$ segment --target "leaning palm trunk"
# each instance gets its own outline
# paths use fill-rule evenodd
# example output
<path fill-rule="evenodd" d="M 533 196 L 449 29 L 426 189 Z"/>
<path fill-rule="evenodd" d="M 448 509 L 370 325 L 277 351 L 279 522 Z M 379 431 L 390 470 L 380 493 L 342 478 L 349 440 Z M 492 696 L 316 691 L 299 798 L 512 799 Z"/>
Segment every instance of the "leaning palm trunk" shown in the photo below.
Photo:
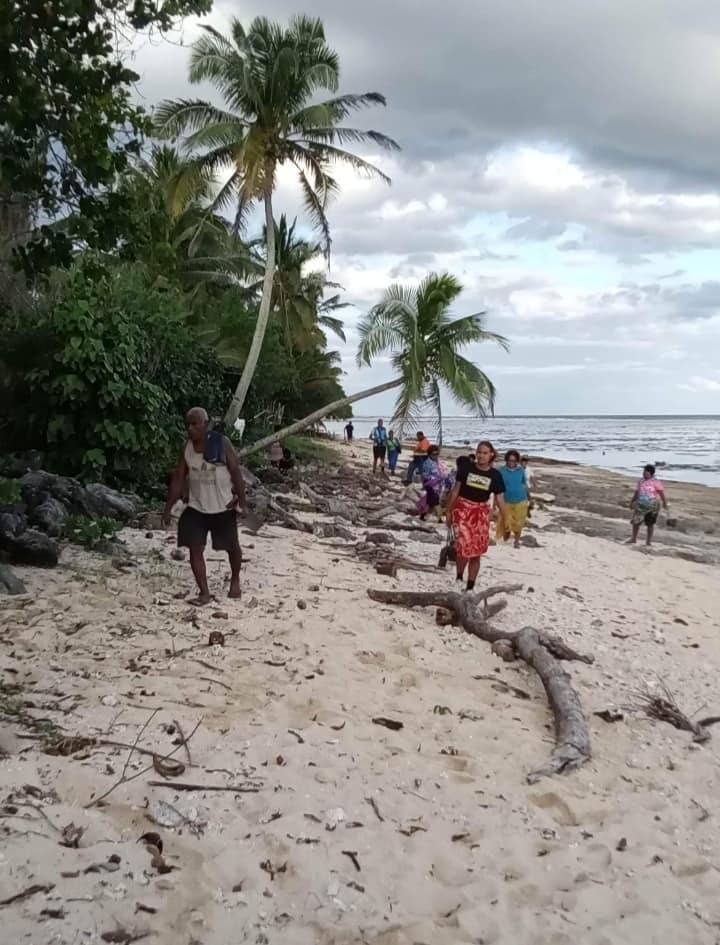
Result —
<path fill-rule="evenodd" d="M 238 451 L 241 457 L 257 452 L 289 436 L 303 431 L 318 421 L 340 409 L 353 403 L 397 387 L 402 384 L 402 379 L 397 379 L 337 400 L 319 409 L 290 425 Z"/>
<path fill-rule="evenodd" d="M 241 413 L 259 359 L 270 315 L 276 262 L 275 239 L 275 227 L 272 206 L 272 191 L 268 190 L 264 196 L 266 227 L 266 259 L 261 300 L 255 329 L 250 349 L 239 382 L 224 418 L 225 424 L 230 428 Z"/>

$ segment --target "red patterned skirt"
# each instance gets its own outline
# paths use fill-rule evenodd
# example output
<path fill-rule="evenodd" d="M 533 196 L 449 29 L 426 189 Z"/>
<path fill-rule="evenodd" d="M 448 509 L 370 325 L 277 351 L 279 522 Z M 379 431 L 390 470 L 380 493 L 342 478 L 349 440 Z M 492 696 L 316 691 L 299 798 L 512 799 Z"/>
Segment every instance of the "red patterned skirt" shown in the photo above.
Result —
<path fill-rule="evenodd" d="M 479 503 L 458 497 L 454 505 L 452 513 L 452 523 L 455 535 L 455 545 L 458 556 L 466 559 L 480 557 L 487 552 L 489 545 L 490 517 L 490 508 L 489 503 Z"/>

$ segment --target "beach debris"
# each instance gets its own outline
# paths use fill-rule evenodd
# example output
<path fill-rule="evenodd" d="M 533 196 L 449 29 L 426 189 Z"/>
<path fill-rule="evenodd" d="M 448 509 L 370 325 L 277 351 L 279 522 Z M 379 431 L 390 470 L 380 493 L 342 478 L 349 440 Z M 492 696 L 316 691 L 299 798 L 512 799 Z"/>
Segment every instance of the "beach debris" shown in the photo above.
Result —
<path fill-rule="evenodd" d="M 261 861 L 259 865 L 262 870 L 270 875 L 270 879 L 274 881 L 276 875 L 284 873 L 287 871 L 287 861 L 279 865 L 274 865 L 269 858 L 268 860 Z"/>
<path fill-rule="evenodd" d="M 152 933 L 148 930 L 137 930 L 127 929 L 118 924 L 114 930 L 105 932 L 100 935 L 102 941 L 111 945 L 130 945 L 147 937 Z"/>
<path fill-rule="evenodd" d="M 161 854 L 163 851 L 163 841 L 160 835 L 155 832 L 146 832 L 139 837 L 137 842 L 142 842 L 147 845 L 149 844 L 155 847 Z"/>
<path fill-rule="evenodd" d="M 330 728 L 334 731 L 340 731 L 344 729 L 346 725 L 346 721 L 342 721 L 342 722 L 336 725 L 330 725 Z"/>
<path fill-rule="evenodd" d="M 683 626 L 689 626 L 688 622 L 682 618 L 678 617 L 674 617 L 673 621 L 675 624 L 679 624 Z"/>
<path fill-rule="evenodd" d="M 453 714 L 452 709 L 448 706 L 437 704 L 433 707 L 433 714 L 444 715 Z"/>
<path fill-rule="evenodd" d="M 404 723 L 400 721 L 395 720 L 384 717 L 375 717 L 371 719 L 373 723 L 387 728 L 393 731 L 398 731 L 404 728 Z"/>
<path fill-rule="evenodd" d="M 302 735 L 297 730 L 291 729 L 287 729 L 288 733 L 294 736 L 297 740 L 299 744 L 304 744 L 305 741 Z"/>
<path fill-rule="evenodd" d="M 621 837 L 617 844 L 615 848 L 617 852 L 624 852 L 628 846 L 628 842 L 626 837 Z"/>
<path fill-rule="evenodd" d="M 40 916 L 45 918 L 56 919 L 61 919 L 65 918 L 67 914 L 65 912 L 63 907 L 59 907 L 57 908 L 43 908 L 40 912 Z"/>
<path fill-rule="evenodd" d="M 178 868 L 168 864 L 163 857 L 163 842 L 159 835 L 155 833 L 150 832 L 142 835 L 138 842 L 142 841 L 146 849 L 151 854 L 151 867 L 156 870 L 159 874 L 164 875 L 173 871 Z"/>
<path fill-rule="evenodd" d="M 663 679 L 658 679 L 660 693 L 651 692 L 647 687 L 637 693 L 639 707 L 651 718 L 668 723 L 680 730 L 691 732 L 695 743 L 702 743 L 710 740 L 711 734 L 708 730 L 709 727 L 720 722 L 720 716 L 711 716 L 693 722 L 679 707 L 672 692 Z"/>
<path fill-rule="evenodd" d="M 171 829 L 180 826 L 186 822 L 187 818 L 182 814 L 172 805 L 160 800 L 155 800 L 150 803 L 146 812 L 147 819 L 160 826 Z"/>
<path fill-rule="evenodd" d="M 472 837 L 469 832 L 465 831 L 460 833 L 453 834 L 451 837 L 451 842 L 459 842 L 468 840 Z"/>
<path fill-rule="evenodd" d="M 372 797 L 365 798 L 366 802 L 370 805 L 377 818 L 380 822 L 384 822 L 385 819 L 380 811 L 379 807 L 376 800 Z"/>
<path fill-rule="evenodd" d="M 556 593 L 575 601 L 580 602 L 584 602 L 584 598 L 578 588 L 569 586 L 562 586 L 556 589 Z"/>
<path fill-rule="evenodd" d="M 356 871 L 361 872 L 361 867 L 358 858 L 357 851 L 346 850 L 342 850 L 341 853 L 349 858 L 355 867 Z"/>
<path fill-rule="evenodd" d="M 485 680 L 491 682 L 492 688 L 501 693 L 510 693 L 521 699 L 529 700 L 533 697 L 526 691 L 509 683 L 500 677 L 489 674 L 479 674 L 472 677 L 476 680 Z"/>
<path fill-rule="evenodd" d="M 608 723 L 614 723 L 624 720 L 624 713 L 618 709 L 610 708 L 606 708 L 606 709 L 594 712 L 593 715 Z"/>
<path fill-rule="evenodd" d="M 221 647 L 225 645 L 225 636 L 221 631 L 215 630 L 210 632 L 208 640 L 208 646 L 221 646 Z"/>
<path fill-rule="evenodd" d="M 459 623 L 456 614 L 452 611 L 446 608 L 437 608 L 435 615 L 435 621 L 438 626 L 455 626 Z"/>
<path fill-rule="evenodd" d="M 386 562 L 378 562 L 375 567 L 376 573 L 380 575 L 396 578 L 398 571 L 398 566 L 396 562 L 392 561 Z"/>
<path fill-rule="evenodd" d="M 157 908 L 150 906 L 144 904 L 136 901 L 135 908 L 135 913 L 140 912 L 155 915 L 153 914 L 157 914 L 158 910 Z"/>
<path fill-rule="evenodd" d="M 156 772 L 164 778 L 174 778 L 183 774 L 187 767 L 181 762 L 175 759 L 165 758 L 157 754 L 153 754 L 153 766 Z"/>
<path fill-rule="evenodd" d="M 83 875 L 91 874 L 95 874 L 103 872 L 111 873 L 116 872 L 120 869 L 121 857 L 117 854 L 112 854 L 107 861 L 90 864 L 82 871 Z"/>
<path fill-rule="evenodd" d="M 2 908 L 25 900 L 40 893 L 49 893 L 55 888 L 55 884 L 50 883 L 48 884 L 34 884 L 4 899 L 0 900 L 0 908 Z"/>
<path fill-rule="evenodd" d="M 578 694 L 574 688 L 570 676 L 561 665 L 561 661 L 576 660 L 592 664 L 594 657 L 579 653 L 557 636 L 529 627 L 504 636 L 512 645 L 519 658 L 532 667 L 541 679 L 555 719 L 556 746 L 547 764 L 527 774 L 528 783 L 535 783 L 543 777 L 574 770 L 591 758 L 590 736 Z M 497 637 L 497 632 L 489 624 L 489 619 L 497 610 L 497 605 L 488 605 L 489 598 L 523 589 L 521 584 L 494 586 L 474 595 L 443 591 L 409 592 L 368 589 L 368 596 L 376 602 L 410 607 L 440 607 L 454 612 L 463 628 L 469 633 L 492 644 Z M 493 684 L 503 684 L 523 698 L 530 698 L 529 694 L 491 676 Z"/>
<path fill-rule="evenodd" d="M 167 782 L 154 780 L 147 781 L 148 786 L 160 787 L 164 787 L 179 791 L 184 791 L 191 792 L 198 791 L 242 793 L 258 793 L 263 785 L 251 783 L 247 783 L 240 785 L 229 785 L 207 784 L 192 783 L 172 781 Z"/>
<path fill-rule="evenodd" d="M 85 828 L 77 826 L 73 822 L 69 822 L 66 826 L 62 828 L 61 835 L 60 845 L 70 848 L 78 848 L 80 840 L 85 832 Z"/>
<path fill-rule="evenodd" d="M 406 827 L 402 827 L 398 828 L 398 832 L 408 837 L 414 836 L 413 835 L 418 832 L 427 832 L 427 828 L 417 824 L 411 824 Z"/>
<path fill-rule="evenodd" d="M 517 660 L 517 655 L 511 641 L 504 639 L 500 640 L 496 640 L 491 647 L 491 651 L 505 662 L 512 662 Z"/>
<path fill-rule="evenodd" d="M 306 610 L 307 608 L 307 602 L 303 599 L 298 599 L 296 603 L 297 608 L 301 610 Z"/>

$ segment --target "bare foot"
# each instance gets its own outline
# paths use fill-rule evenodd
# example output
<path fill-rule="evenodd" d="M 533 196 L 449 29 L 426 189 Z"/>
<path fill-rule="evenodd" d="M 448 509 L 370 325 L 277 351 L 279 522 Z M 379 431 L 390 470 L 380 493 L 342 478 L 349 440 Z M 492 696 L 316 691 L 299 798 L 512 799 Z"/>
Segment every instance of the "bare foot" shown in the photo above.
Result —
<path fill-rule="evenodd" d="M 204 606 L 210 603 L 214 598 L 208 593 L 206 594 L 200 594 L 196 597 L 189 600 L 188 603 L 194 606 Z"/>
<path fill-rule="evenodd" d="M 517 549 L 521 547 L 521 544 L 519 539 L 515 539 L 513 546 L 513 547 Z"/>
<path fill-rule="evenodd" d="M 231 581 L 230 588 L 229 587 L 228 597 L 235 599 L 240 599 L 242 595 L 241 589 L 239 581 Z"/>

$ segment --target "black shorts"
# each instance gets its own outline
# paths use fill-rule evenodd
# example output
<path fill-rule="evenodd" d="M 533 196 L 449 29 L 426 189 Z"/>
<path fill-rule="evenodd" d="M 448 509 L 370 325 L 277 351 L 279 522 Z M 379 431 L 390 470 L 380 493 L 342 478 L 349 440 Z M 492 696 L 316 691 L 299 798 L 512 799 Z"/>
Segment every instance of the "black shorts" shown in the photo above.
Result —
<path fill-rule="evenodd" d="M 385 460 L 386 455 L 386 446 L 382 445 L 375 445 L 373 448 L 373 455 L 375 459 Z"/>
<path fill-rule="evenodd" d="M 644 515 L 643 521 L 646 527 L 653 527 L 657 523 L 658 517 L 659 512 L 649 512 Z"/>
<path fill-rule="evenodd" d="M 235 510 L 229 510 L 218 513 L 204 513 L 190 507 L 184 510 L 179 519 L 177 543 L 179 547 L 206 546 L 208 531 L 212 537 L 212 548 L 217 551 L 232 551 L 239 548 L 239 542 L 237 528 L 237 514 Z"/>

